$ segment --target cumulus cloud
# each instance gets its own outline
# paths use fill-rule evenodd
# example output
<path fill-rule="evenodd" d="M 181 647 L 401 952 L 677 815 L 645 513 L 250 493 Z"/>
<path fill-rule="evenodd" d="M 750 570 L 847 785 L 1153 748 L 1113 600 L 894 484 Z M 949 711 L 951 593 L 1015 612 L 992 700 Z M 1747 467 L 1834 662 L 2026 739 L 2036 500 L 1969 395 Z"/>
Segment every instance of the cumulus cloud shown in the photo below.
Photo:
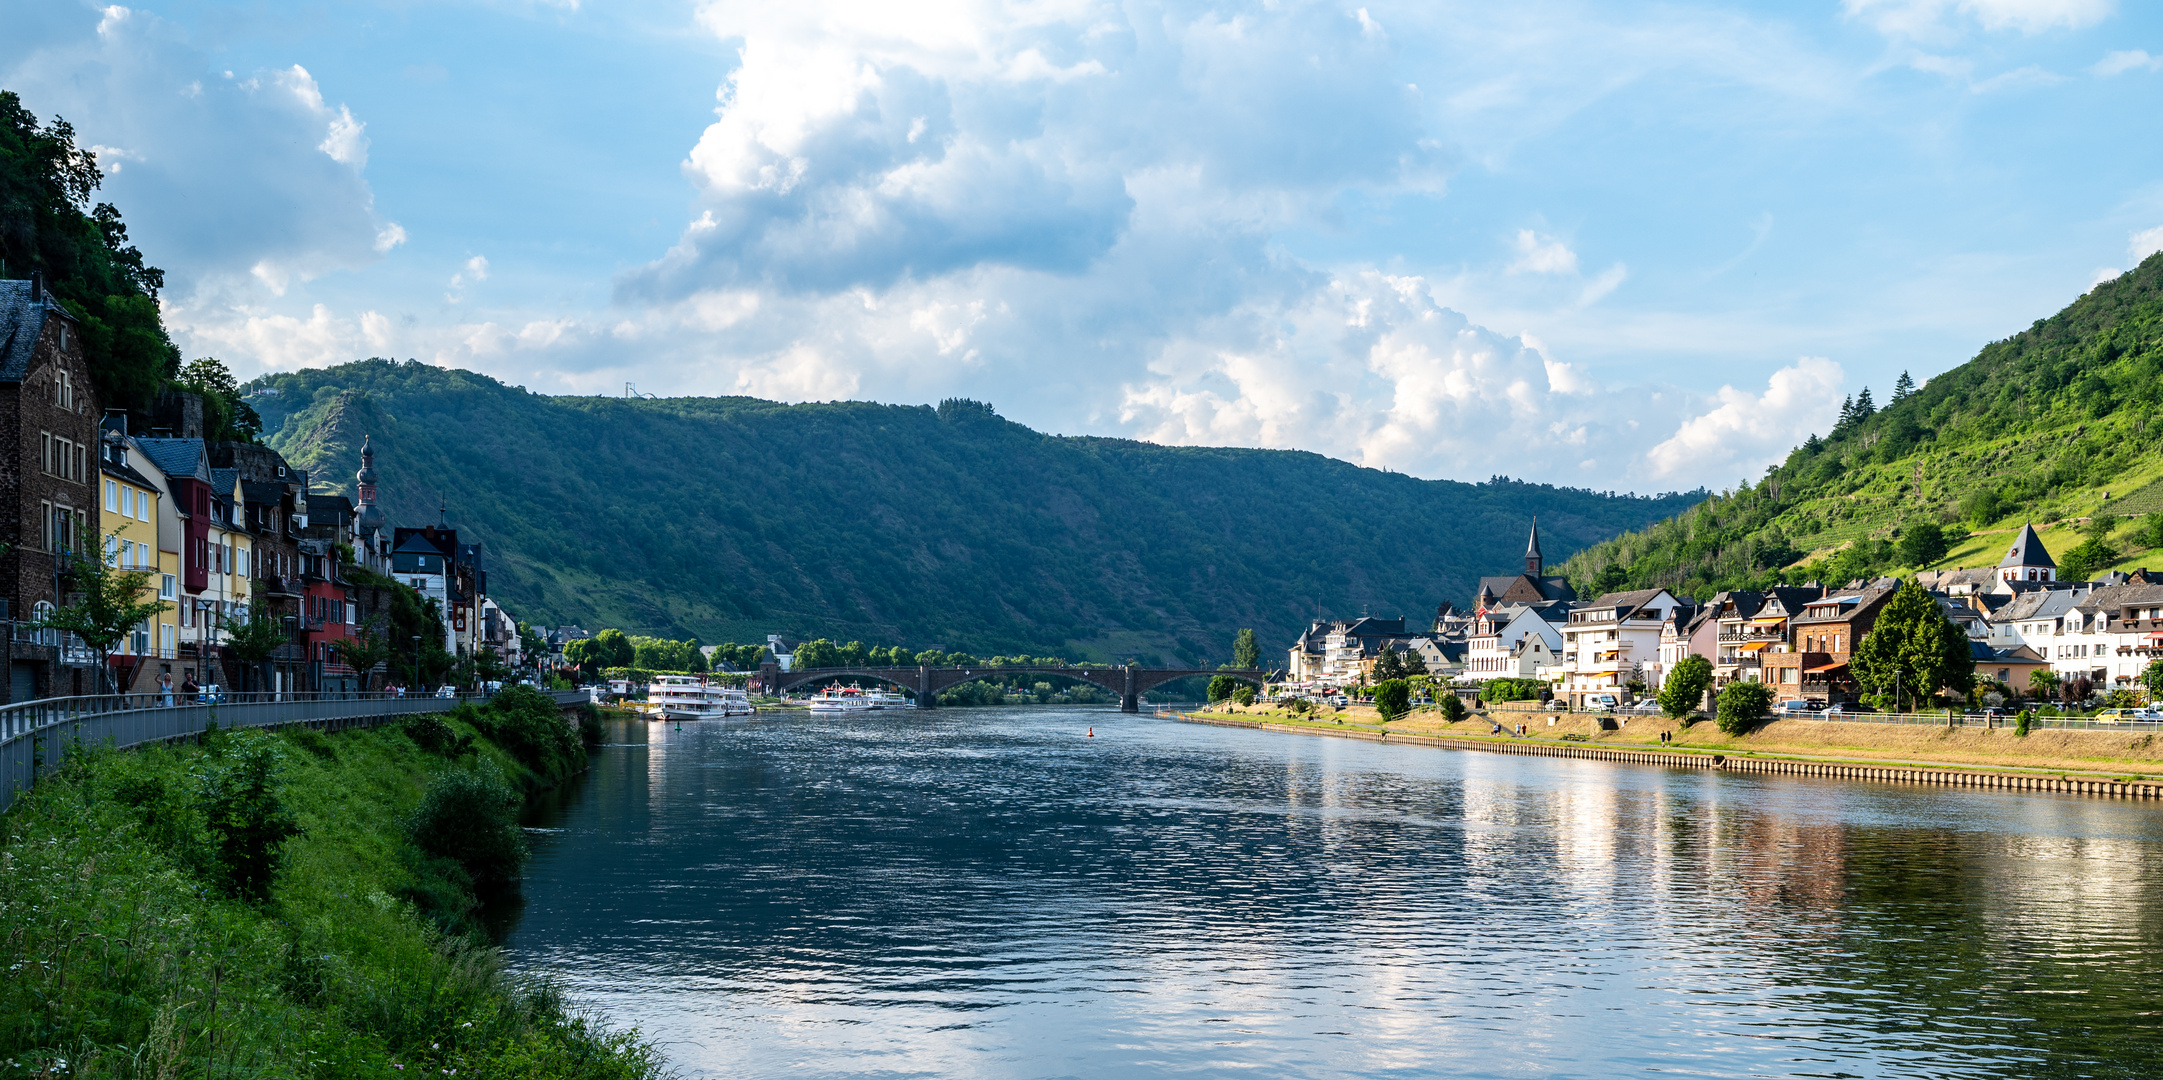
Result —
<path fill-rule="evenodd" d="M 1509 267 L 1512 272 L 1555 274 L 1575 274 L 1578 268 L 1578 257 L 1568 246 L 1558 239 L 1542 236 L 1529 229 L 1522 229 L 1518 233 L 1513 244 L 1519 256 Z"/>
<path fill-rule="evenodd" d="M 1724 385 L 1716 395 L 1719 405 L 1682 423 L 1673 435 L 1653 447 L 1647 456 L 1656 477 L 1704 476 L 1710 471 L 1746 474 L 1782 458 L 1812 433 L 1828 430 L 1838 414 L 1838 397 L 1845 374 L 1839 365 L 1825 358 L 1806 357 L 1773 373 L 1762 395 Z"/>
<path fill-rule="evenodd" d="M 99 147 L 108 176 L 101 196 L 126 209 L 132 240 L 167 266 L 170 299 L 181 304 L 242 302 L 231 291 L 277 295 L 299 280 L 372 262 L 403 240 L 403 230 L 378 218 L 363 172 L 369 150 L 364 125 L 346 106 L 329 102 L 311 73 L 298 65 L 252 73 L 216 72 L 207 55 L 155 15 L 118 6 L 94 10 L 63 5 L 35 5 L 50 24 L 0 47 L 0 83 L 22 94 L 26 106 L 43 116 L 69 116 L 83 142 Z"/>
<path fill-rule="evenodd" d="M 2159 251 L 2163 251 L 2163 225 L 2134 233 L 2129 239 L 2129 253 L 2133 262 L 2137 264 Z"/>

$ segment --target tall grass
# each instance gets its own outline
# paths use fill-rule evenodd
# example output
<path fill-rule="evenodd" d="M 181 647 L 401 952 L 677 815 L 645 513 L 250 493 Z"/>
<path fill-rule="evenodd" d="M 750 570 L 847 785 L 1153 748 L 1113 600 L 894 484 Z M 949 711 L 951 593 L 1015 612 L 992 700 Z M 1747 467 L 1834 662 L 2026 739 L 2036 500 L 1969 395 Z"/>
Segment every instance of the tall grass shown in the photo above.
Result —
<path fill-rule="evenodd" d="M 494 771 L 537 780 L 521 764 L 483 740 L 471 752 L 486 762 L 445 760 L 392 727 L 326 736 L 304 732 L 259 736 L 236 780 L 233 747 L 179 746 L 124 753 L 87 751 L 41 782 L 0 822 L 0 1077 L 165 1079 L 396 1076 L 648 1078 L 664 1074 L 660 1056 L 633 1033 L 613 1031 L 571 1007 L 551 984 L 506 972 L 496 949 L 404 899 L 432 861 L 407 838 L 410 815 L 437 774 Z M 228 869 L 237 806 L 266 804 L 298 828 L 266 862 L 247 852 L 240 881 Z M 253 875 L 266 866 L 270 875 L 258 891 Z"/>

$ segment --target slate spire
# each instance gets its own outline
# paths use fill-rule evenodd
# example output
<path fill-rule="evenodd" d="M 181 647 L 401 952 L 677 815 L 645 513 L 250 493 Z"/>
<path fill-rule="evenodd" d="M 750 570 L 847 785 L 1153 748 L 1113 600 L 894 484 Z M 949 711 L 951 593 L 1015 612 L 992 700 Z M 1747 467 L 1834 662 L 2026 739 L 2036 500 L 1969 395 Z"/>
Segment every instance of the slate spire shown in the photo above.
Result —
<path fill-rule="evenodd" d="M 1536 514 L 1533 519 L 1525 555 L 1526 574 L 1536 579 L 1543 575 L 1544 562 L 1540 547 Z"/>

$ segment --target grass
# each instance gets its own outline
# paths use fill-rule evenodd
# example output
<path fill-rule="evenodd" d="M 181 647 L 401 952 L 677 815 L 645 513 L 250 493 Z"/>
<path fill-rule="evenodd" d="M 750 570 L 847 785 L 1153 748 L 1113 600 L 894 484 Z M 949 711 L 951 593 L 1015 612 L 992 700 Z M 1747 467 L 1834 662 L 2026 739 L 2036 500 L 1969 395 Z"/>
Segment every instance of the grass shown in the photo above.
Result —
<path fill-rule="evenodd" d="M 401 823 L 433 775 L 486 758 L 531 788 L 541 780 L 482 738 L 455 761 L 424 751 L 395 726 L 329 735 L 305 730 L 259 734 L 278 754 L 279 796 L 301 823 L 266 900 L 256 905 L 223 895 L 204 872 L 200 830 L 182 810 L 193 772 L 215 764 L 202 744 L 84 754 L 28 792 L 0 823 L 0 997 L 0 1078 L 219 1078 L 415 1076 L 647 1078 L 662 1075 L 662 1060 L 634 1033 L 612 1031 L 571 1007 L 551 984 L 507 973 L 497 950 L 458 927 L 461 912 L 428 914 L 410 898 L 426 885 Z M 452 719 L 460 734 L 474 734 L 473 725 Z"/>
<path fill-rule="evenodd" d="M 2163 740 L 2152 733 L 2081 730 L 2037 729 L 2024 739 L 2005 727 L 1992 728 L 1774 720 L 1741 735 L 1726 735 L 1708 720 L 1686 725 L 1660 716 L 1630 717 L 1625 728 L 1602 730 L 1585 714 L 1501 713 L 1494 716 L 1507 730 L 1525 722 L 1534 740 L 1560 742 L 1567 735 L 1584 736 L 1569 743 L 1618 749 L 1771 756 L 1980 769 L 2009 769 L 2156 780 L 2163 777 Z M 1262 708 L 1236 710 L 1236 717 L 1275 724 L 1503 741 L 1509 736 L 1491 736 L 1488 718 L 1477 716 L 1449 725 L 1436 713 L 1419 711 L 1385 725 L 1372 710 L 1352 707 L 1339 714 L 1306 719 Z M 1550 728 L 1547 715 L 1562 715 L 1562 721 Z M 1671 733 L 1672 743 L 1659 743 L 1661 732 Z"/>

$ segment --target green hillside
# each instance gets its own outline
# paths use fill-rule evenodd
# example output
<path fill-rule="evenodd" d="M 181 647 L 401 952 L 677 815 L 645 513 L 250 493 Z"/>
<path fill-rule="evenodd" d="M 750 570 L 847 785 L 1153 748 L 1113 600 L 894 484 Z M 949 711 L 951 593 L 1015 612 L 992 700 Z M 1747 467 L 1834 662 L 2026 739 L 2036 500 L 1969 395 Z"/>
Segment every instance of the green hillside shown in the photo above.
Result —
<path fill-rule="evenodd" d="M 2048 548 L 2061 560 L 2096 530 L 2107 553 L 2094 568 L 2163 567 L 2156 521 L 2141 516 L 2163 510 L 2163 451 L 2148 430 L 2163 416 L 2163 255 L 2157 255 L 2019 334 L 1985 346 L 1974 359 L 1871 413 L 1849 417 L 1825 438 L 1814 437 L 1758 481 L 1709 498 L 1671 519 L 1583 549 L 1564 565 L 1572 581 L 1594 586 L 1669 587 L 1704 597 L 1717 590 L 1814 579 L 1835 582 L 1880 573 L 1995 564 L 2021 523 L 2035 521 Z M 1939 527 L 1951 542 L 1943 557 L 1920 564 L 1902 551 L 1904 537 L 1926 525 Z"/>
<path fill-rule="evenodd" d="M 724 641 L 756 640 L 770 632 L 922 647 L 1209 663 L 1227 660 L 1234 631 L 1253 626 L 1272 655 L 1318 614 L 1427 614 L 1439 600 L 1466 601 L 1480 576 L 1519 568 L 1526 527 L 1538 513 L 1549 559 L 1676 512 L 1703 496 L 1623 497 L 1500 480 L 1479 484 L 1420 480 L 1298 452 L 1168 447 L 1116 439 L 1047 436 L 999 418 L 984 406 L 952 401 L 939 409 L 858 403 L 787 405 L 745 398 L 612 399 L 538 396 L 468 372 L 377 360 L 267 377 L 246 387 L 271 445 L 348 492 L 363 436 L 373 435 L 386 510 L 397 524 L 434 523 L 442 498 L 453 526 L 486 542 L 491 589 L 521 619 Z"/>

